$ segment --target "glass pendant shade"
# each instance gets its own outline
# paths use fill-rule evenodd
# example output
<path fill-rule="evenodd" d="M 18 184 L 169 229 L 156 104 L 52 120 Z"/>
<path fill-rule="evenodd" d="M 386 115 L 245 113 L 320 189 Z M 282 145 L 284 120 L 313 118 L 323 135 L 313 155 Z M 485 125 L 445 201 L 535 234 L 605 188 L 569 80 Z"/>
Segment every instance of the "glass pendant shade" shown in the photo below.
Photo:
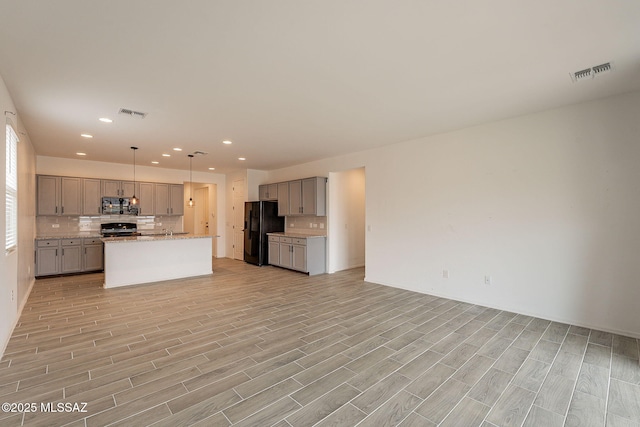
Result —
<path fill-rule="evenodd" d="M 190 197 L 188 202 L 187 203 L 187 207 L 191 208 L 195 206 L 195 201 L 194 203 L 192 196 L 193 196 L 193 192 L 192 171 L 192 160 L 194 156 L 193 154 L 189 154 L 188 156 L 190 159 L 190 180 L 189 184 L 190 190 Z"/>
<path fill-rule="evenodd" d="M 135 195 L 135 186 L 136 182 L 135 167 L 135 159 L 136 151 L 139 147 L 132 147 L 134 146 L 130 147 L 133 151 L 133 174 L 134 178 L 133 180 L 134 188 L 134 192 L 133 196 L 130 200 L 131 205 L 137 205 L 139 201 L 139 200 Z"/>

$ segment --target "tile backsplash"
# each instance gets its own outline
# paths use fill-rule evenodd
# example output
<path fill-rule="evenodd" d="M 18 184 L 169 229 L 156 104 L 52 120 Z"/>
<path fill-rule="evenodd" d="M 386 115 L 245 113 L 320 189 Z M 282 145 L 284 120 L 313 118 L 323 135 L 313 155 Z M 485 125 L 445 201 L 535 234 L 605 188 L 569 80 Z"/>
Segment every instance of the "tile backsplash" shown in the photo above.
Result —
<path fill-rule="evenodd" d="M 326 216 L 319 217 L 313 216 L 287 216 L 285 219 L 285 224 L 286 232 L 290 232 L 309 235 L 326 236 L 327 226 Z"/>
<path fill-rule="evenodd" d="M 183 231 L 183 218 L 180 216 L 139 216 L 104 215 L 100 216 L 36 216 L 36 230 L 37 236 L 47 236 L 68 235 L 82 232 L 99 234 L 101 223 L 118 222 L 136 222 L 138 231 L 151 231 L 158 232 L 167 229 L 177 232 Z"/>

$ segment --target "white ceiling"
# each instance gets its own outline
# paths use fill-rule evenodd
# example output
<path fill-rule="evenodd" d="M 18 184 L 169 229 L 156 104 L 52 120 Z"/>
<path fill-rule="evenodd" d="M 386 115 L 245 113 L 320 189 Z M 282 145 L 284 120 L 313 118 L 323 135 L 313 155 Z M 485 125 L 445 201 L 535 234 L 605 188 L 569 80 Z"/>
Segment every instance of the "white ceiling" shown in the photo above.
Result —
<path fill-rule="evenodd" d="M 640 0 L 457 0 L 268 0 L 115 0 L 105 1 L 67 0 L 0 0 L 0 71 L 38 155 L 75 158 L 78 151 L 87 152 L 86 159 L 131 164 L 131 145 L 138 146 L 137 165 L 159 160 L 160 167 L 188 169 L 187 153 L 199 150 L 210 153 L 194 160 L 194 171 L 213 167 L 223 173 L 236 168 L 272 169 L 412 139 L 446 131 L 640 89 Z M 589 81 L 573 83 L 569 73 L 613 60 L 616 70 Z M 121 107 L 149 113 L 144 120 L 116 114 Z M 110 125 L 97 121 L 104 116 L 114 119 Z M 92 141 L 79 137 L 82 132 L 94 135 Z M 235 142 L 230 147 L 220 144 L 225 138 Z M 173 147 L 183 147 L 183 153 L 172 152 Z"/>

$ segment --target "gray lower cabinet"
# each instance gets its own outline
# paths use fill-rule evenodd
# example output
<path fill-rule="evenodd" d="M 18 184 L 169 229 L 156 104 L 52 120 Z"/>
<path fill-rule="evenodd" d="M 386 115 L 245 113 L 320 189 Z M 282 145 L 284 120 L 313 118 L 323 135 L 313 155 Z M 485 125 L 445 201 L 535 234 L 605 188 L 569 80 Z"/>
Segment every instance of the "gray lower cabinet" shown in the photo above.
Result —
<path fill-rule="evenodd" d="M 273 241 L 271 236 L 269 236 L 268 247 L 268 263 L 272 265 L 280 265 L 280 255 L 279 250 L 280 247 L 279 238 L 275 237 Z"/>
<path fill-rule="evenodd" d="M 82 259 L 81 255 L 82 247 L 82 239 L 61 239 L 61 264 L 60 271 L 62 274 L 79 272 L 82 271 Z"/>
<path fill-rule="evenodd" d="M 104 266 L 103 255 L 103 245 L 100 239 L 85 238 L 83 241 L 83 271 L 96 271 L 103 270 Z"/>
<path fill-rule="evenodd" d="M 298 271 L 304 272 L 310 275 L 320 274 L 325 272 L 325 263 L 326 257 L 325 252 L 326 242 L 326 238 L 322 236 L 315 237 L 296 237 L 269 235 L 269 264 Z"/>
<path fill-rule="evenodd" d="M 48 239 L 46 240 L 38 240 L 36 243 L 36 276 L 42 276 L 59 274 L 59 256 L 60 252 L 59 243 L 60 243 L 59 239 Z"/>
<path fill-rule="evenodd" d="M 69 239 L 50 239 L 36 240 L 35 271 L 37 277 L 62 274 L 98 271 L 103 270 L 103 244 L 99 238 L 73 238 Z"/>

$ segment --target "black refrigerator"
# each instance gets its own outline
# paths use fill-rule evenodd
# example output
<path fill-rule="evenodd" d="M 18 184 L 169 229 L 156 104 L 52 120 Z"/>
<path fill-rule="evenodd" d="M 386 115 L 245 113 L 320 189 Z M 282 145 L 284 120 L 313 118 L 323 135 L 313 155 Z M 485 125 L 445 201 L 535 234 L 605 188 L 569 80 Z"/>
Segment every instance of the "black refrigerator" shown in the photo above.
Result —
<path fill-rule="evenodd" d="M 244 237 L 244 259 L 246 262 L 260 266 L 268 263 L 268 239 L 266 233 L 273 232 L 284 232 L 284 217 L 277 217 L 278 209 L 277 202 L 265 201 L 257 201 L 255 202 L 245 202 Z"/>

